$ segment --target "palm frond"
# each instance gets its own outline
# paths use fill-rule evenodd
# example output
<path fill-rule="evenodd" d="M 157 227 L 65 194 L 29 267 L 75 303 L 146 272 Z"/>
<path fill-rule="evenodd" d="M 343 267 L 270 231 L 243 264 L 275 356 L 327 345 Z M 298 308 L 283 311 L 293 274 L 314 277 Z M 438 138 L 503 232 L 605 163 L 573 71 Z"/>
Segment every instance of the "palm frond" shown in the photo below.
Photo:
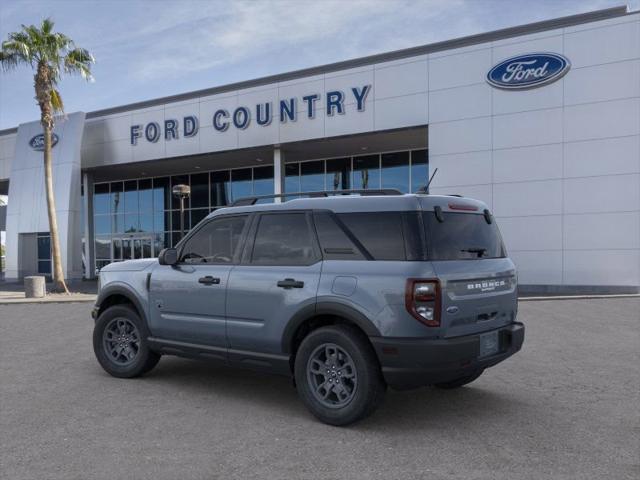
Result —
<path fill-rule="evenodd" d="M 67 53 L 64 59 L 64 67 L 66 72 L 71 73 L 79 73 L 86 81 L 91 81 L 93 78 L 91 74 L 91 64 L 95 63 L 95 60 L 88 50 L 81 48 L 75 48 Z"/>
<path fill-rule="evenodd" d="M 53 109 L 55 113 L 63 113 L 64 111 L 64 107 L 62 99 L 60 94 L 58 90 L 56 89 L 52 89 L 51 92 L 51 102 Z"/>
<path fill-rule="evenodd" d="M 41 30 L 43 34 L 47 35 L 51 34 L 52 30 L 53 30 L 54 24 L 53 20 L 49 17 L 43 19 L 40 30 Z"/>

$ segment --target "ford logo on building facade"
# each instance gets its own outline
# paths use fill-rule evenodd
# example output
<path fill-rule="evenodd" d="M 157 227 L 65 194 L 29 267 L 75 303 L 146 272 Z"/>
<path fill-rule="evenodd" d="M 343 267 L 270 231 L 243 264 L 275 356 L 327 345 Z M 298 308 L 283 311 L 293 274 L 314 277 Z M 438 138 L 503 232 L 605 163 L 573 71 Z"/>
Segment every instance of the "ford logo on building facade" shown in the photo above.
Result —
<path fill-rule="evenodd" d="M 29 144 L 34 150 L 39 151 L 44 151 L 45 145 L 44 134 L 38 134 L 31 138 Z M 59 137 L 54 133 L 52 133 L 51 144 L 52 148 L 58 143 Z"/>
<path fill-rule="evenodd" d="M 550 53 L 533 53 L 531 54 L 521 55 L 507 59 L 492 68 L 487 75 L 487 82 L 491 85 L 497 88 L 511 90 L 535 88 L 548 84 L 560 78 L 566 74 L 570 67 L 570 63 L 568 59 L 560 54 Z"/>

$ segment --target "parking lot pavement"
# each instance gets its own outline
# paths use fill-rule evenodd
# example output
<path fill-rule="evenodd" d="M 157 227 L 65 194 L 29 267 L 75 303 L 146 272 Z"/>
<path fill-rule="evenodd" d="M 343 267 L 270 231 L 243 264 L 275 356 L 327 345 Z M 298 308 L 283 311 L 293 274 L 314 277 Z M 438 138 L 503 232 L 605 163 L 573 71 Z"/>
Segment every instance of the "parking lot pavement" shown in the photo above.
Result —
<path fill-rule="evenodd" d="M 302 406 L 288 379 L 167 357 L 146 378 L 119 381 L 103 372 L 92 355 L 90 304 L 0 305 L 0 478 L 5 479 L 278 479 L 412 479 L 540 479 L 637 478 L 640 473 L 640 382 L 640 299 L 639 298 L 521 302 L 519 316 L 528 328 L 523 352 L 490 370 L 472 385 L 452 392 L 426 388 L 407 392 L 389 392 L 384 404 L 372 418 L 349 428 L 328 427 L 315 421 Z"/>

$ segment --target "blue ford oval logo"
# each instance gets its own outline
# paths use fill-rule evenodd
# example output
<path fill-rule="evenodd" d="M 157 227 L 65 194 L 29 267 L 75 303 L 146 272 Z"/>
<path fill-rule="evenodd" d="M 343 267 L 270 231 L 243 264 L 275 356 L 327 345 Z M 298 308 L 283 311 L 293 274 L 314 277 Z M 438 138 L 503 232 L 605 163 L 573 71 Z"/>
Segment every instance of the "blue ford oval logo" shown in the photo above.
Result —
<path fill-rule="evenodd" d="M 34 150 L 39 151 L 44 151 L 45 145 L 44 134 L 38 134 L 31 138 L 29 144 Z M 51 143 L 52 148 L 58 143 L 59 137 L 54 133 L 52 133 L 52 145 Z"/>
<path fill-rule="evenodd" d="M 533 88 L 545 85 L 559 79 L 567 73 L 570 68 L 570 63 L 568 59 L 560 54 L 550 53 L 533 53 L 531 54 L 521 55 L 507 59 L 493 67 L 487 74 L 487 82 L 496 88 L 512 90 Z"/>

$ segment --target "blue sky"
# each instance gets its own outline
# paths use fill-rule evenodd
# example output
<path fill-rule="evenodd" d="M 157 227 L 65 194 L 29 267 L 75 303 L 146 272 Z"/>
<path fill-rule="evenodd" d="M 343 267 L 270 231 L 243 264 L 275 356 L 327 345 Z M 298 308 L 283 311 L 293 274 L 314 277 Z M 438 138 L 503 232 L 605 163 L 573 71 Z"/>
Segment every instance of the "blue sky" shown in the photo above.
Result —
<path fill-rule="evenodd" d="M 94 110 L 359 57 L 566 15 L 624 4 L 623 0 L 344 0 L 288 0 L 270 1 L 163 0 L 147 1 L 123 0 L 51 0 L 47 1 L 3 0 L 0 4 L 0 38 L 6 41 L 7 34 L 20 28 L 20 24 L 38 23 L 44 16 L 52 16 L 58 30 L 74 38 L 79 46 L 89 49 L 97 59 L 94 69 L 95 82 L 89 84 L 77 78 L 66 78 L 60 88 L 67 112 Z M 39 115 L 34 99 L 32 73 L 26 67 L 10 73 L 0 73 L 0 129 L 14 127 L 20 123 L 38 119 Z M 640 0 L 631 0 L 631 8 L 639 8 Z"/>

